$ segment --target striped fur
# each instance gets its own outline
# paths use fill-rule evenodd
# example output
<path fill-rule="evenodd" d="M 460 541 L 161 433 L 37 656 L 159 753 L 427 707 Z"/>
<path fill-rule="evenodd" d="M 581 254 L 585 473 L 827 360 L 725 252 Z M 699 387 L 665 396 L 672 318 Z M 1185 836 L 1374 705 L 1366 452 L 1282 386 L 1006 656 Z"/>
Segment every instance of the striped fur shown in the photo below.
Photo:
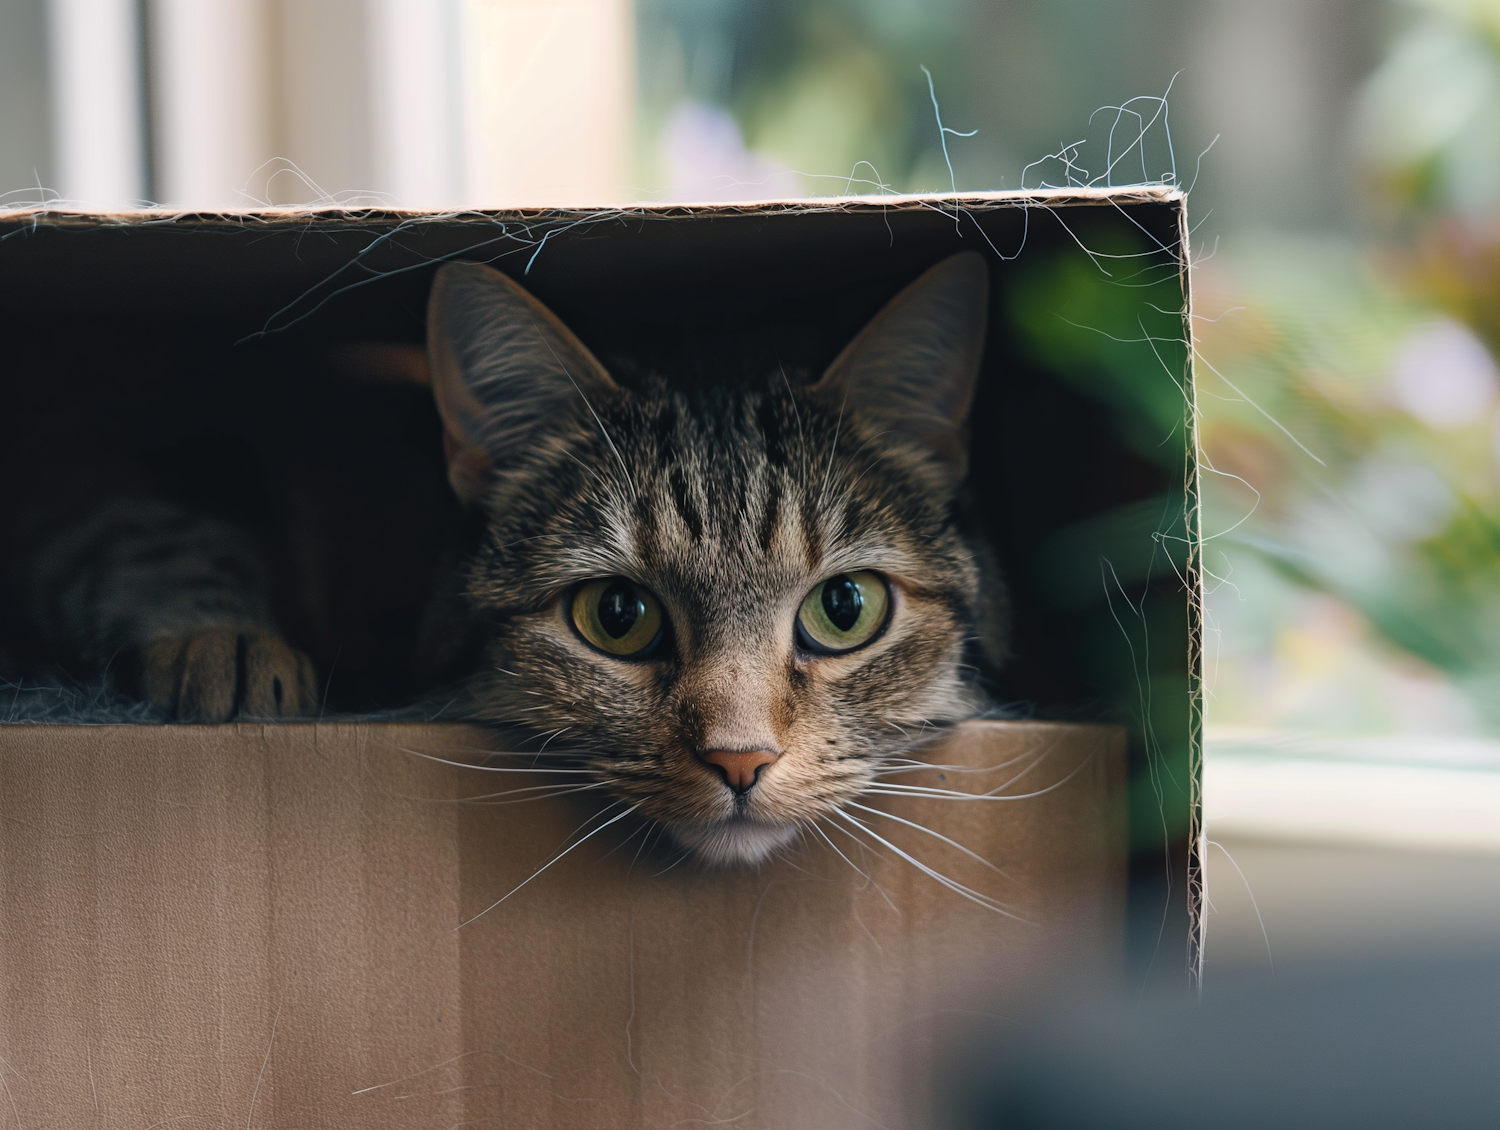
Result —
<path fill-rule="evenodd" d="M 456 467 L 489 467 L 479 484 L 488 533 L 468 573 L 471 614 L 488 626 L 485 660 L 469 684 L 471 711 L 483 720 L 536 734 L 550 754 L 577 757 L 621 800 L 708 860 L 756 860 L 867 787 L 881 761 L 976 710 L 975 692 L 963 676 L 963 653 L 980 617 L 980 570 L 952 515 L 963 459 L 961 433 L 979 357 L 987 306 L 982 260 L 965 255 L 940 266 L 898 298 L 819 383 L 798 385 L 783 377 L 690 390 L 655 376 L 626 389 L 610 379 L 577 340 L 518 350 L 515 340 L 539 322 L 535 302 L 495 271 L 457 264 L 440 277 L 429 322 L 460 339 L 430 343 L 439 398 L 462 399 L 464 428 L 449 437 Z M 793 621 L 804 598 L 819 581 L 854 570 L 874 570 L 889 580 L 894 606 L 887 629 L 865 648 L 841 655 L 811 655 L 797 646 Z M 648 660 L 620 660 L 590 646 L 570 624 L 568 596 L 587 580 L 620 575 L 656 594 L 670 622 L 670 640 Z M 772 751 L 780 756 L 741 794 L 698 755 L 719 749 Z M 503 365 L 485 353 L 502 310 L 524 325 L 494 339 Z M 527 405 L 528 431 L 519 436 L 505 407 L 515 396 Z M 462 354 L 488 359 L 470 373 L 449 360 Z M 484 404 L 495 405 L 496 423 L 486 426 Z"/>

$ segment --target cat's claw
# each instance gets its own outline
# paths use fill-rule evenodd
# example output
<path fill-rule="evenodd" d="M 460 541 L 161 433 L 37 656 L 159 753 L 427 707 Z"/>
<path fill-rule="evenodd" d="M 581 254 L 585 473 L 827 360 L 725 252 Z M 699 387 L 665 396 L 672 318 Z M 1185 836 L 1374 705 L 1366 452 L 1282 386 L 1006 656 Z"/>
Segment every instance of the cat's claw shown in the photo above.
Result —
<path fill-rule="evenodd" d="M 146 699 L 169 717 L 182 722 L 221 723 L 236 718 L 293 718 L 314 713 L 318 703 L 317 682 L 311 661 L 274 632 L 213 628 L 153 640 L 142 649 L 141 688 Z"/>

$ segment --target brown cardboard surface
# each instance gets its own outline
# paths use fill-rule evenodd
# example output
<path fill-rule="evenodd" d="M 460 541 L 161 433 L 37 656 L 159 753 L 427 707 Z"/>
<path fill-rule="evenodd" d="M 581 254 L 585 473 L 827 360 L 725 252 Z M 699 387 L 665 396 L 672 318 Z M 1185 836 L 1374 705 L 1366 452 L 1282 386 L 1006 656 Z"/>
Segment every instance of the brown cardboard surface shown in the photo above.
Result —
<path fill-rule="evenodd" d="M 1123 730 L 1099 726 L 984 721 L 965 725 L 922 757 L 937 766 L 893 780 L 1017 798 L 1004 801 L 896 798 L 870 802 L 889 816 L 860 815 L 894 846 L 871 851 L 828 829 L 845 859 L 816 837 L 761 870 L 705 871 L 622 823 L 607 829 L 475 919 L 549 860 L 601 806 L 564 798 L 501 806 L 480 796 L 548 781 L 516 773 L 490 774 L 417 755 L 472 761 L 494 739 L 470 727 L 350 723 L 159 727 L 14 726 L 0 729 L 0 1127 L 627 1127 L 732 1123 L 736 1126 L 919 1126 L 934 1043 L 957 1025 L 990 1023 L 1004 1002 L 1048 980 L 1108 976 L 1121 961 L 1125 871 Z M 901 859 L 895 849 L 1010 905 L 1023 923 L 970 903 Z M 1004 869 L 1003 877 L 898 818 L 923 825 Z"/>

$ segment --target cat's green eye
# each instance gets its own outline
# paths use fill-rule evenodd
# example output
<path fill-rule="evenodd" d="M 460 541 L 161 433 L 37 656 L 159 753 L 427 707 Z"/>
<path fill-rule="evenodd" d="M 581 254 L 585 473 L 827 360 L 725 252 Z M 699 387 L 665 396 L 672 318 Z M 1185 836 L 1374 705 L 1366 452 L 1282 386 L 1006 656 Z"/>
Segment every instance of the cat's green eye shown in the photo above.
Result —
<path fill-rule="evenodd" d="M 572 599 L 570 609 L 573 624 L 584 639 L 602 652 L 619 657 L 639 657 L 650 651 L 662 636 L 663 618 L 659 604 L 652 594 L 621 576 L 587 582 L 577 590 Z"/>
<path fill-rule="evenodd" d="M 806 650 L 826 654 L 850 651 L 870 642 L 885 624 L 890 602 L 886 582 L 877 574 L 866 570 L 833 576 L 815 586 L 802 603 L 797 620 L 798 641 Z"/>

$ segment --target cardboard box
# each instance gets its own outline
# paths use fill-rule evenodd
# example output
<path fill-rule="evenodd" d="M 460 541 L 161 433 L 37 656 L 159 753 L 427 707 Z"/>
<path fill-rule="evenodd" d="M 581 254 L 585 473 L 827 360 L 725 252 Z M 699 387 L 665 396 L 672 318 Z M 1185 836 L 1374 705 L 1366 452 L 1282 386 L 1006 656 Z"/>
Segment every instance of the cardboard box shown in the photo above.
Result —
<path fill-rule="evenodd" d="M 828 828 L 843 857 L 812 836 L 785 859 L 758 870 L 711 872 L 614 828 L 521 885 L 578 835 L 589 809 L 559 801 L 504 805 L 463 799 L 539 783 L 521 774 L 498 776 L 435 760 L 474 761 L 489 735 L 466 727 L 348 724 L 193 727 L 10 727 L 0 749 L 0 1126 L 445 1127 L 473 1122 L 534 1127 L 628 1127 L 723 1119 L 747 1126 L 921 1125 L 936 1046 L 991 1023 L 1007 1003 L 1056 977 L 1075 983 L 1119 973 L 1124 927 L 1124 731 L 1110 726 L 968 723 L 926 756 L 937 766 L 901 780 L 1019 799 L 962 801 L 897 798 L 872 804 L 891 815 L 866 818 L 892 846 L 869 850 Z M 899 857 L 898 851 L 1006 906 L 1013 919 L 963 898 Z M 903 819 L 934 831 L 1004 870 L 1001 876 Z"/>
<path fill-rule="evenodd" d="M 496 789 L 472 769 L 430 762 L 406 749 L 464 761 L 488 736 L 463 728 L 386 723 L 219 727 L 0 726 L 0 1125 L 449 1126 L 469 1121 L 536 1126 L 635 1126 L 735 1120 L 734 1125 L 920 1125 L 943 1041 L 973 1035 L 1018 996 L 1119 971 L 1127 961 L 1176 976 L 1196 970 L 1200 926 L 1197 803 L 1199 612 L 1197 497 L 1183 197 L 1169 187 L 990 195 L 441 215 L 352 212 L 99 216 L 37 211 L 0 216 L 0 304 L 33 341 L 109 333 L 135 339 L 191 334 L 231 355 L 237 342 L 272 339 L 295 350 L 354 340 L 422 342 L 424 298 L 438 261 L 480 258 L 520 278 L 600 355 L 646 350 L 664 334 L 769 341 L 788 359 L 818 370 L 901 285 L 947 253 L 975 247 L 990 259 L 995 308 L 972 421 L 976 522 L 1005 568 L 1015 608 L 1011 658 L 993 693 L 1038 717 L 1115 720 L 1119 726 L 995 721 L 964 726 L 932 758 L 980 770 L 958 787 L 1010 773 L 1026 801 L 893 801 L 882 823 L 881 857 L 835 838 L 759 871 L 705 872 L 602 833 L 466 926 L 567 843 L 589 814 L 562 801 L 500 806 L 466 799 Z M 1028 925 L 968 900 L 900 856 L 1013 906 Z M 1127 954 L 1127 906 L 1145 942 Z"/>

